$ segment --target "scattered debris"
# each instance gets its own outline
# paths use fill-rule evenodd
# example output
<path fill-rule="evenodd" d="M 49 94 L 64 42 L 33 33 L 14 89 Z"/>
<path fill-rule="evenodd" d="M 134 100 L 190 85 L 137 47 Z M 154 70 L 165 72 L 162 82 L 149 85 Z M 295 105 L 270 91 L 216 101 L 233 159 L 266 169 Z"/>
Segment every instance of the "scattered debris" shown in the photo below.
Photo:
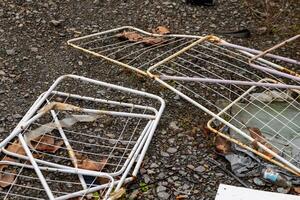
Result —
<path fill-rule="evenodd" d="M 160 44 L 164 42 L 164 39 L 162 38 L 145 37 L 140 41 L 143 43 L 147 45 L 151 45 Z"/>
<path fill-rule="evenodd" d="M 292 187 L 292 183 L 291 182 L 287 180 L 287 178 L 275 171 L 275 170 L 271 168 L 267 168 L 262 171 L 263 175 L 263 178 L 268 181 L 280 187 L 286 188 L 290 189 Z"/>
<path fill-rule="evenodd" d="M 176 200 L 188 199 L 188 196 L 186 195 L 177 195 L 176 198 Z"/>
<path fill-rule="evenodd" d="M 51 122 L 46 124 L 45 124 L 33 130 L 32 130 L 25 135 L 24 134 L 24 138 L 28 146 L 34 149 L 34 148 L 31 143 L 31 141 L 36 140 L 40 137 L 48 133 L 51 133 L 53 130 L 58 128 L 56 122 Z M 70 115 L 70 116 L 61 120 L 59 120 L 60 127 L 65 128 L 69 128 L 73 126 L 75 124 L 79 122 L 91 122 L 95 121 L 98 117 L 97 116 L 87 115 Z M 59 105 L 61 104 L 50 104 L 52 105 L 48 107 L 44 107 L 43 112 L 48 111 L 54 106 Z"/>
<path fill-rule="evenodd" d="M 110 200 L 117 200 L 123 197 L 126 193 L 126 192 L 125 188 L 121 188 L 117 191 L 113 192 L 110 196 Z"/>
<path fill-rule="evenodd" d="M 234 150 L 232 153 L 225 155 L 225 157 L 230 163 L 232 172 L 239 177 L 244 177 L 259 176 L 261 172 L 260 169 L 260 160 L 254 156 L 254 154 L 236 145 L 232 145 Z"/>
<path fill-rule="evenodd" d="M 217 135 L 215 138 L 215 143 L 216 151 L 221 154 L 225 155 L 230 153 L 231 149 L 231 144 L 228 140 L 221 136 Z"/>
<path fill-rule="evenodd" d="M 9 172 L 11 173 L 2 173 L 4 172 L 7 167 L 8 169 L 8 165 L 4 164 L 0 164 L 0 186 L 1 188 L 5 188 L 11 185 L 13 182 L 14 181 L 16 172 L 14 171 Z M 0 161 L 8 161 L 15 162 L 15 159 L 11 158 L 6 156 L 7 157 L 5 157 Z"/>
<path fill-rule="evenodd" d="M 300 194 L 300 186 L 296 186 L 298 187 L 293 187 L 293 190 L 298 194 Z"/>
<path fill-rule="evenodd" d="M 289 100 L 293 100 L 292 95 L 291 97 L 290 91 L 286 92 L 281 92 L 274 90 L 269 90 L 259 93 L 251 93 L 249 99 L 252 101 L 273 102 L 271 101 L 283 102 Z"/>
<path fill-rule="evenodd" d="M 10 152 L 22 155 L 26 155 L 25 151 L 22 146 L 18 141 L 16 141 L 14 142 L 7 147 L 6 150 Z"/>
<path fill-rule="evenodd" d="M 254 183 L 259 186 L 265 186 L 266 185 L 264 181 L 261 179 L 257 177 L 256 176 L 253 180 Z"/>
<path fill-rule="evenodd" d="M 15 179 L 15 175 L 13 174 L 16 174 L 16 171 L 13 170 L 9 173 L 5 173 L 1 175 L 0 176 L 0 186 L 1 188 L 5 188 L 11 185 Z"/>
<path fill-rule="evenodd" d="M 107 163 L 107 160 L 102 160 L 99 162 L 94 161 L 89 159 L 85 159 L 80 161 L 79 160 L 78 166 L 79 168 L 84 169 L 96 171 L 100 171 L 104 168 L 106 163 Z"/>
<path fill-rule="evenodd" d="M 212 132 L 207 126 L 208 125 L 204 123 L 203 125 L 202 123 L 201 130 L 201 131 L 206 138 L 211 138 L 212 135 L 216 135 L 213 133 Z"/>
<path fill-rule="evenodd" d="M 51 153 L 54 153 L 65 143 L 61 140 L 59 141 L 55 141 L 54 137 L 53 137 L 49 135 L 44 135 L 39 137 L 34 140 L 31 140 L 31 146 L 34 147 L 35 150 L 43 151 Z"/>
<path fill-rule="evenodd" d="M 50 102 L 52 103 L 48 104 L 38 111 L 38 113 L 46 113 L 50 111 L 50 110 L 63 111 L 81 111 L 81 108 L 73 105 L 59 102 Z"/>
<path fill-rule="evenodd" d="M 137 42 L 142 40 L 143 38 L 139 33 L 132 31 L 133 32 L 128 32 L 124 31 L 124 32 L 118 35 L 118 37 L 129 40 L 129 41 L 133 42 Z"/>
<path fill-rule="evenodd" d="M 234 174 L 230 171 L 226 169 L 223 165 L 214 159 L 210 158 L 209 157 L 208 161 L 215 165 L 225 172 L 226 173 L 233 177 L 235 179 L 242 185 L 247 188 L 252 188 L 247 184 Z"/>
<path fill-rule="evenodd" d="M 151 45 L 160 44 L 164 42 L 163 38 L 155 37 L 142 36 L 142 35 L 136 32 L 132 31 L 133 32 L 128 32 L 124 31 L 123 33 L 119 34 L 118 35 L 119 38 L 125 39 L 132 42 L 139 42 L 147 45 Z"/>
<path fill-rule="evenodd" d="M 141 34 L 135 31 L 123 31 L 122 33 L 118 34 L 117 33 L 117 37 L 133 42 L 138 42 L 142 43 L 146 45 L 153 45 L 160 44 L 164 43 L 164 39 L 161 37 L 154 37 L 144 36 Z M 166 27 L 162 26 L 158 26 L 157 28 L 152 31 L 155 33 L 163 35 L 171 33 L 170 32 Z"/>
<path fill-rule="evenodd" d="M 274 156 L 271 154 L 267 152 L 259 147 L 258 143 L 262 144 L 271 150 L 276 153 L 278 151 L 270 145 L 259 129 L 255 127 L 246 127 L 250 134 L 250 136 L 255 140 L 252 143 L 253 148 L 256 150 L 257 150 L 265 155 L 269 158 L 272 159 Z"/>
<path fill-rule="evenodd" d="M 170 30 L 164 26 L 159 26 L 151 31 L 154 33 L 163 35 L 171 33 L 170 32 Z"/>

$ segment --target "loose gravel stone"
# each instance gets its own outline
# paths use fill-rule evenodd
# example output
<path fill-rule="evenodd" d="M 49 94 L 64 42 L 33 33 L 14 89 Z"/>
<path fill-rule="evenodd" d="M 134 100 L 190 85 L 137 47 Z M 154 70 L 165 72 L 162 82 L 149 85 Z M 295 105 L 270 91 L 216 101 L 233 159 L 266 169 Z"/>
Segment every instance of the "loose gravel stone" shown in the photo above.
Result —
<path fill-rule="evenodd" d="M 128 199 L 131 200 L 133 200 L 137 198 L 139 193 L 141 192 L 138 190 L 134 190 L 130 195 Z"/>
<path fill-rule="evenodd" d="M 15 50 L 13 49 L 8 49 L 7 51 L 6 49 L 6 54 L 12 56 L 10 55 L 15 55 Z"/>
<path fill-rule="evenodd" d="M 192 170 L 194 170 L 196 168 L 192 165 L 187 165 L 188 168 Z"/>
<path fill-rule="evenodd" d="M 173 148 L 171 147 L 167 149 L 167 152 L 171 154 L 176 153 L 177 152 L 177 148 Z"/>
<path fill-rule="evenodd" d="M 255 177 L 253 180 L 254 183 L 259 186 L 265 186 L 265 182 L 259 178 Z"/>
<path fill-rule="evenodd" d="M 205 167 L 201 166 L 199 166 L 195 168 L 194 171 L 199 172 L 197 173 L 202 173 L 206 170 Z"/>
<path fill-rule="evenodd" d="M 167 188 L 163 186 L 161 186 L 161 185 L 157 187 L 156 190 L 157 193 L 162 192 L 167 190 Z"/>
<path fill-rule="evenodd" d="M 279 187 L 278 189 L 277 187 L 277 192 L 281 193 L 286 194 L 290 191 L 290 188 L 285 188 Z"/>
<path fill-rule="evenodd" d="M 36 53 L 37 51 L 38 53 L 38 49 L 39 48 L 34 47 L 30 48 L 31 51 Z"/>
<path fill-rule="evenodd" d="M 21 119 L 23 116 L 19 114 L 15 114 L 14 113 L 13 118 L 17 119 Z"/>
<path fill-rule="evenodd" d="M 159 165 L 155 163 L 152 163 L 150 166 L 150 168 L 155 168 L 159 167 Z"/>
<path fill-rule="evenodd" d="M 181 129 L 177 126 L 177 122 L 176 121 L 172 121 L 169 125 L 170 128 L 174 130 L 178 130 Z"/>
<path fill-rule="evenodd" d="M 147 174 L 144 174 L 143 177 L 144 181 L 146 184 L 150 183 L 151 179 L 150 178 Z"/>
<path fill-rule="evenodd" d="M 164 200 L 169 199 L 170 196 L 171 195 L 166 192 L 159 192 L 158 195 L 159 198 Z"/>
<path fill-rule="evenodd" d="M 167 153 L 163 151 L 161 151 L 161 156 L 165 157 L 169 157 L 170 155 Z"/>
<path fill-rule="evenodd" d="M 52 25 L 57 27 L 57 26 L 61 25 L 61 21 L 59 20 L 51 20 L 50 23 Z"/>
<path fill-rule="evenodd" d="M 175 142 L 175 138 L 170 138 L 169 140 L 168 138 L 168 143 L 173 144 Z"/>

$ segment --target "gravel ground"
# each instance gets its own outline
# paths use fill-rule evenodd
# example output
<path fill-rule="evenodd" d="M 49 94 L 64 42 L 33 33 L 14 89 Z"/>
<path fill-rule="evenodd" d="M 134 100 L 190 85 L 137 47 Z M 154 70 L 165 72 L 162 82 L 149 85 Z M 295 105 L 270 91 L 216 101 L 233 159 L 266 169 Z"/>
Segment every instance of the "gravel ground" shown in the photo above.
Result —
<path fill-rule="evenodd" d="M 163 1 L 113 0 L 96 1 L 44 0 L 36 2 L 29 0 L 0 0 L 0 130 L 1 140 L 10 132 L 38 95 L 48 87 L 60 75 L 71 73 L 106 81 L 159 94 L 159 88 L 150 81 L 140 81 L 119 72 L 121 68 L 113 67 L 110 71 L 107 66 L 111 66 L 108 62 L 99 66 L 99 60 L 85 55 L 67 46 L 66 41 L 74 37 L 75 31 L 80 31 L 83 35 L 126 25 L 131 25 L 148 31 L 157 26 L 162 25 L 169 27 L 172 32 L 177 33 L 196 34 L 200 35 L 248 28 L 252 33 L 252 37 L 243 39 L 231 38 L 225 38 L 236 43 L 255 48 L 264 49 L 300 31 L 300 2 L 295 0 L 271 26 L 264 20 L 258 19 L 242 0 L 218 0 L 216 6 L 211 7 L 191 6 L 186 4 L 184 0 Z M 171 92 L 166 91 L 167 108 L 146 156 L 138 182 L 144 182 L 148 187 L 142 190 L 138 184 L 128 187 L 128 198 L 149 199 L 174 199 L 178 195 L 186 195 L 188 199 L 214 199 L 219 183 L 230 184 L 240 186 L 235 180 L 210 163 L 208 157 L 214 157 L 213 149 L 210 142 L 204 137 L 199 128 L 208 117 L 199 110 L 195 110 L 184 101 L 175 99 Z M 300 50 L 289 51 L 284 48 L 280 52 L 295 58 L 300 58 Z M 265 31 L 267 26 L 273 32 Z"/>

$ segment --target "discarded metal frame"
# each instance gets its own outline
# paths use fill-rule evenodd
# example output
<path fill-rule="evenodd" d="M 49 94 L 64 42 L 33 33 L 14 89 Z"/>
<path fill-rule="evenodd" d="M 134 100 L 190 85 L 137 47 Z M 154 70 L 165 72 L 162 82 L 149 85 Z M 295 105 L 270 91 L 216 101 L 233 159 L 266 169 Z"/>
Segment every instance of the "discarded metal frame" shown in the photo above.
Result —
<path fill-rule="evenodd" d="M 103 189 L 107 189 L 106 197 L 111 191 L 112 184 L 117 184 L 115 191 L 118 191 L 124 183 L 134 180 L 150 142 L 164 108 L 164 102 L 160 97 L 147 93 L 86 78 L 74 75 L 66 75 L 57 79 L 47 92 L 41 95 L 36 101 L 10 135 L 0 143 L 3 153 L 11 158 L 17 158 L 24 163 L 8 163 L 11 165 L 34 169 L 50 200 L 51 199 L 66 199 L 73 195 L 77 196 Z M 83 189 L 81 192 L 77 191 L 66 196 L 58 197 L 54 196 L 44 176 L 43 170 L 77 174 Z M 95 90 L 99 89 L 99 85 L 105 88 L 109 91 L 120 91 L 127 94 L 127 101 L 110 100 L 116 98 L 122 99 L 125 97 L 117 93 L 110 96 L 105 96 L 104 91 L 100 91 L 101 98 L 95 97 Z M 43 137 L 52 138 L 53 140 L 63 142 L 64 146 L 57 146 L 43 142 Z M 82 93 L 64 92 L 55 90 L 60 84 L 77 92 L 82 88 Z M 54 151 L 50 153 L 39 148 L 39 145 L 45 147 L 58 147 L 60 154 L 56 155 Z M 8 150 L 10 145 L 18 145 L 26 152 L 23 154 Z M 98 185 L 94 183 L 98 177 L 110 178 L 108 183 Z M 90 130 L 86 123 L 92 123 L 93 126 L 101 125 L 99 130 L 94 129 Z M 87 184 L 84 177 L 88 176 L 95 177 L 91 184 Z M 105 132 L 106 128 L 117 127 L 119 124 L 119 129 L 115 129 Z M 106 120 L 116 124 L 109 124 L 105 127 Z M 147 105 L 139 104 L 142 98 Z M 66 80 L 77 81 L 77 82 L 64 83 Z M 120 180 L 114 181 L 117 176 L 120 176 Z M 88 96 L 84 94 L 89 92 L 93 96 Z M 116 134 L 114 139 L 107 136 L 113 137 L 112 132 Z M 5 195 L 8 196 L 11 190 L 9 189 Z M 152 104 L 160 109 L 148 106 Z M 85 161 L 87 167 L 82 166 Z M 27 165 L 29 160 L 32 165 Z M 79 162 L 83 162 L 80 168 Z M 92 150 L 98 151 L 100 152 L 92 152 Z M 76 88 L 72 87 L 76 84 Z M 14 140 L 17 136 L 18 140 Z M 131 172 L 133 174 L 128 177 Z M 18 141 L 19 143 L 12 143 Z"/>
<path fill-rule="evenodd" d="M 178 34 L 170 34 L 162 35 L 148 32 L 132 26 L 125 26 L 116 28 L 72 39 L 67 41 L 68 45 L 97 57 L 101 58 L 139 73 L 148 77 L 147 69 L 158 62 L 172 55 L 183 48 L 204 37 L 196 35 Z M 210 36 L 211 41 L 215 42 L 220 46 L 238 50 L 243 53 L 261 54 L 264 51 L 261 51 L 230 43 L 219 38 Z M 148 38 L 150 37 L 163 39 L 153 44 L 147 44 L 143 43 L 143 40 L 139 41 L 134 41 L 122 39 L 122 34 L 132 32 L 138 33 L 141 37 Z M 282 60 L 294 64 L 300 64 L 300 61 L 276 55 L 267 52 L 263 55 L 273 59 Z M 268 65 L 287 72 L 289 70 L 283 67 L 279 67 L 274 63 L 261 59 L 262 62 L 267 62 Z"/>
<path fill-rule="evenodd" d="M 263 153 L 257 154 L 261 156 L 265 153 L 269 159 L 280 166 L 286 166 L 285 168 L 294 173 L 300 176 L 300 162 L 299 158 L 300 152 L 299 145 L 292 142 L 300 136 L 299 130 L 300 124 L 293 120 L 297 117 L 300 112 L 300 106 L 298 97 L 300 93 L 299 77 L 289 73 L 278 71 L 272 67 L 266 66 L 267 61 L 248 64 L 247 59 L 244 60 L 244 65 L 240 65 L 241 61 L 238 52 L 217 49 L 221 48 L 211 43 L 205 43 L 206 40 L 210 40 L 211 36 L 199 40 L 178 52 L 154 65 L 148 69 L 148 74 L 157 81 L 212 116 L 226 126 L 250 142 L 246 146 L 254 150 L 252 152 L 259 153 L 251 146 L 254 141 Z M 298 96 L 294 99 L 291 95 L 288 99 L 281 98 L 280 101 L 286 102 L 285 108 L 281 111 L 277 111 L 269 105 L 272 102 L 264 102 L 258 98 L 252 95 L 252 100 L 246 95 L 252 92 L 260 91 L 274 93 L 287 96 L 291 93 Z M 250 135 L 247 129 L 253 127 L 253 119 L 262 124 L 261 127 L 269 129 L 276 133 L 268 138 L 259 135 L 259 140 Z M 285 145 L 292 145 L 296 150 L 297 154 L 289 155 L 284 152 L 284 147 L 278 148 L 273 139 L 279 137 L 284 141 Z M 278 133 L 268 124 L 279 118 L 286 120 L 278 121 L 283 127 L 277 131 L 285 130 L 285 127 L 290 126 L 289 130 L 293 136 L 288 138 L 283 132 Z M 240 106 L 237 102 L 242 102 L 247 105 L 251 105 L 259 109 L 256 113 L 251 113 L 245 109 L 246 107 Z M 293 116 L 286 117 L 281 112 L 292 106 L 296 111 Z M 242 111 L 246 112 L 249 118 L 242 121 L 234 117 Z M 230 109 L 227 113 L 226 111 L 233 106 L 238 106 L 240 110 L 236 114 L 232 114 Z M 180 91 L 166 82 L 175 80 L 180 87 Z M 262 111 L 269 116 L 263 120 L 257 117 L 258 112 Z M 209 90 L 209 96 L 203 98 L 203 91 L 197 91 L 196 87 L 205 90 Z M 293 84 L 285 84 L 277 77 L 289 79 L 285 81 L 294 80 Z M 218 105 L 218 100 L 222 100 L 227 101 L 225 106 Z M 266 107 L 274 113 L 269 114 L 261 108 Z M 253 102 L 259 102 L 260 107 Z M 166 69 L 173 72 L 168 74 Z M 197 96 L 202 102 L 197 101 Z M 227 139 L 234 137 L 230 135 Z M 235 139 L 241 141 L 240 137 Z M 260 76 L 254 77 L 257 73 Z M 231 59 L 225 59 L 224 56 Z M 238 60 L 239 64 L 235 64 Z"/>
<path fill-rule="evenodd" d="M 231 123 L 231 120 L 236 120 L 234 116 L 230 116 L 224 107 L 216 106 L 217 100 L 224 99 L 228 101 L 225 107 L 227 109 L 231 106 L 240 101 L 244 101 L 249 104 L 253 104 L 249 99 L 249 93 L 262 91 L 269 92 L 275 91 L 279 94 L 288 95 L 292 94 L 297 96 L 290 99 L 281 99 L 287 104 L 286 107 L 293 106 L 297 113 L 300 113 L 300 106 L 295 106 L 292 104 L 298 104 L 299 86 L 300 75 L 279 64 L 276 64 L 275 61 L 287 62 L 294 65 L 299 65 L 300 61 L 268 53 L 273 49 L 264 52 L 229 43 L 214 36 L 208 36 L 204 37 L 189 35 L 178 35 L 174 34 L 166 35 L 162 35 L 152 34 L 136 28 L 127 26 L 69 40 L 68 44 L 83 51 L 102 58 L 122 66 L 133 70 L 141 74 L 149 76 L 207 113 L 213 117 L 208 125 L 214 131 L 226 138 L 250 150 L 280 166 L 300 176 L 300 169 L 299 162 L 294 158 L 290 158 L 286 155 L 283 159 L 284 152 L 269 141 L 265 144 L 272 145 L 272 149 L 258 142 L 263 151 L 267 152 L 268 156 L 254 149 L 251 144 L 255 139 L 248 134 L 241 126 L 248 126 L 249 121 L 241 122 L 239 128 Z M 163 38 L 167 40 L 161 43 L 149 46 L 133 41 L 122 41 L 121 46 L 119 37 L 121 31 L 134 31 L 149 36 Z M 218 131 L 211 126 L 212 121 L 220 121 L 216 124 L 221 124 L 235 131 L 241 136 L 247 139 L 247 143 L 241 142 L 241 138 L 235 138 L 228 134 Z M 298 136 L 297 128 L 300 126 L 292 121 L 298 114 L 286 120 L 294 125 L 292 132 Z M 173 39 L 177 41 L 184 38 L 184 42 L 180 41 L 174 45 L 169 45 L 169 40 Z M 271 107 L 266 102 L 253 98 L 267 107 Z M 270 117 L 271 120 L 279 116 L 286 118 L 276 111 L 276 115 Z M 292 138 L 286 138 L 280 134 L 290 145 Z M 147 60 L 144 62 L 137 62 L 137 58 L 142 58 Z M 287 41 L 293 41 L 300 36 L 295 36 Z M 105 41 L 108 43 L 95 43 L 95 41 Z M 98 49 L 106 49 L 103 51 L 95 51 Z M 252 114 L 251 118 L 256 118 L 255 114 Z M 264 56 L 271 60 L 260 58 Z M 160 50 L 159 54 L 154 50 Z M 283 124 L 284 128 L 289 124 Z M 268 124 L 264 126 L 271 128 Z M 103 54 L 106 52 L 111 52 L 108 54 Z"/>

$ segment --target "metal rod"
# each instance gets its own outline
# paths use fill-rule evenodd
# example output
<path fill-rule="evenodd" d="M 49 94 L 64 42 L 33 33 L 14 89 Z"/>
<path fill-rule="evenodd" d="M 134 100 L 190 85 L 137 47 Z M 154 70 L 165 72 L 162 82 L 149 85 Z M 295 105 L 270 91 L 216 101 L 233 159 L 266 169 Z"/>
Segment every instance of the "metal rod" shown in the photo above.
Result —
<path fill-rule="evenodd" d="M 291 85 L 279 83 L 266 83 L 260 82 L 242 81 L 233 80 L 217 79 L 207 78 L 193 77 L 189 77 L 173 76 L 161 75 L 158 77 L 162 80 L 168 80 L 187 81 L 200 82 L 209 83 L 213 83 L 232 84 L 240 85 L 255 86 L 266 87 L 275 88 L 294 89 L 300 89 L 300 86 L 296 85 Z"/>

